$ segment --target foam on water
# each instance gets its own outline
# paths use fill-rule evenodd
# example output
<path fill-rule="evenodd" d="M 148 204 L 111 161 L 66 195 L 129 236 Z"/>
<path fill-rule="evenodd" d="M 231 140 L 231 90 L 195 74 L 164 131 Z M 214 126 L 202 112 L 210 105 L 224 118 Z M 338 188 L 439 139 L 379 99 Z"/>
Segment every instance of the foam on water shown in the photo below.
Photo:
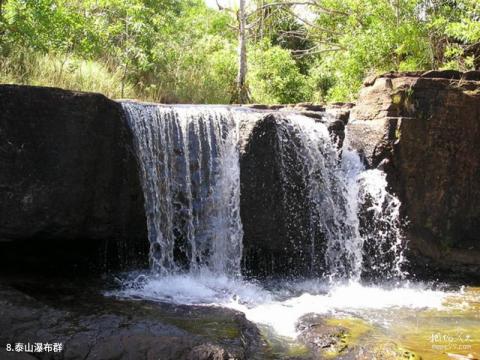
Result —
<path fill-rule="evenodd" d="M 454 293 L 429 289 L 426 285 L 404 283 L 389 287 L 367 286 L 355 282 L 333 285 L 317 280 L 293 282 L 286 281 L 264 286 L 258 283 L 216 274 L 207 270 L 194 274 L 182 274 L 162 276 L 141 276 L 125 284 L 122 290 L 107 294 L 130 299 L 142 299 L 180 304 L 222 306 L 243 312 L 250 321 L 271 327 L 279 336 L 295 338 L 297 334 L 296 325 L 301 316 L 311 313 L 322 314 L 348 313 L 360 316 L 368 310 L 383 310 L 395 308 L 423 309 L 428 308 L 441 309 L 445 299 Z"/>
<path fill-rule="evenodd" d="M 225 305 L 237 300 L 242 303 L 253 304 L 257 302 L 270 301 L 270 293 L 266 291 L 256 283 L 243 280 L 239 277 L 232 277 L 225 275 L 214 273 L 206 268 L 194 273 L 190 272 L 189 273 L 165 275 L 140 275 L 123 282 L 123 290 L 112 292 L 108 294 L 131 299 L 144 299 L 156 301 L 164 301 L 177 304 L 198 305 Z"/>
<path fill-rule="evenodd" d="M 300 295 L 281 302 L 272 302 L 261 304 L 252 308 L 241 306 L 233 307 L 244 312 L 249 320 L 271 326 L 279 336 L 296 337 L 296 324 L 302 316 L 310 313 L 321 314 L 344 312 L 360 315 L 366 310 L 376 309 L 380 310 L 394 307 L 421 308 L 440 308 L 446 294 L 438 291 L 410 288 L 384 289 L 377 287 L 367 287 L 356 284 L 352 284 L 344 286 L 334 287 L 325 294 L 321 295 L 316 295 L 306 292 Z"/>

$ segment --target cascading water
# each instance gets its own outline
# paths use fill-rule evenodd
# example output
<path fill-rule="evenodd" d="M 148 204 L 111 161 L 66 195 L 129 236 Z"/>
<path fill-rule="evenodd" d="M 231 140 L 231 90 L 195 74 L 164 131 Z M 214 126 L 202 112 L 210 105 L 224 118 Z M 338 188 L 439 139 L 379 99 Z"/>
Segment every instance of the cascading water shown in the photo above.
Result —
<path fill-rule="evenodd" d="M 242 249 L 242 228 L 239 215 L 239 176 L 238 125 L 229 109 L 208 107 L 171 107 L 124 102 L 123 107 L 134 134 L 136 149 L 140 165 L 151 250 L 151 260 L 154 270 L 164 274 L 185 270 L 195 271 L 206 268 L 214 272 L 229 274 L 239 274 Z"/>
<path fill-rule="evenodd" d="M 326 126 L 304 116 L 290 115 L 287 121 L 279 122 L 277 130 L 278 144 L 287 144 L 281 147 L 280 160 L 283 167 L 288 166 L 289 156 L 285 148 L 293 146 L 297 158 L 301 159 L 303 165 L 304 181 L 307 192 L 309 219 L 308 240 L 311 244 L 310 256 L 313 269 L 322 265 L 317 253 L 321 250 L 319 244 L 325 242 L 323 258 L 324 273 L 334 279 L 342 278 L 357 281 L 366 271 L 372 276 L 379 275 L 383 279 L 402 276 L 403 252 L 403 240 L 399 211 L 400 203 L 396 197 L 388 193 L 385 175 L 381 170 L 366 170 L 358 154 L 348 147 L 348 138 L 340 152 L 333 140 Z"/>
<path fill-rule="evenodd" d="M 379 279 L 404 278 L 407 274 L 405 268 L 406 261 L 405 254 L 406 246 L 400 214 L 400 202 L 398 198 L 388 192 L 386 175 L 383 171 L 376 169 L 362 171 L 357 177 L 359 188 L 357 197 L 360 205 L 360 234 L 363 240 L 362 269 Z M 358 154 L 354 154 L 358 159 Z"/>
<path fill-rule="evenodd" d="M 124 102 L 123 106 L 134 134 L 141 170 L 151 249 L 151 261 L 155 270 L 161 273 L 171 273 L 181 269 L 195 271 L 204 268 L 223 274 L 239 274 L 242 251 L 242 230 L 239 208 L 240 175 L 238 142 L 241 113 L 234 109 L 218 107 L 171 107 Z M 334 278 L 359 279 L 363 270 L 380 273 L 384 278 L 401 274 L 402 251 L 398 200 L 386 191 L 385 175 L 378 170 L 365 170 L 358 155 L 344 146 L 342 155 L 325 125 L 307 117 L 291 114 L 277 125 L 280 148 L 279 160 L 282 169 L 291 165 L 283 147 L 292 145 L 297 159 L 301 159 L 308 202 L 309 238 L 302 240 L 310 243 L 311 272 L 323 264 L 326 274 Z M 321 265 L 318 257 L 324 258 Z"/>
<path fill-rule="evenodd" d="M 250 320 L 273 327 L 278 334 L 295 337 L 297 320 L 307 312 L 328 313 L 347 309 L 353 313 L 366 309 L 380 309 L 395 306 L 414 307 L 438 307 L 444 297 L 443 293 L 431 292 L 406 286 L 399 289 L 361 286 L 359 281 L 364 273 L 372 273 L 385 278 L 402 276 L 403 251 L 398 199 L 388 193 L 385 175 L 379 170 L 365 170 L 357 153 L 348 149 L 348 141 L 340 152 L 325 125 L 305 116 L 283 113 L 276 129 L 280 152 L 278 161 L 285 170 L 293 159 L 300 159 L 302 172 L 308 201 L 309 230 L 307 235 L 312 269 L 321 266 L 330 281 L 319 279 L 296 281 L 279 281 L 262 284 L 242 279 L 239 275 L 242 252 L 242 228 L 239 209 L 240 200 L 239 128 L 245 119 L 258 120 L 265 114 L 225 107 L 183 106 L 172 107 L 124 102 L 123 106 L 134 135 L 141 172 L 151 249 L 151 260 L 154 271 L 145 275 L 134 274 L 134 281 L 127 280 L 122 290 L 114 292 L 115 297 L 142 298 L 186 304 L 208 304 L 233 308 L 244 312 Z"/>

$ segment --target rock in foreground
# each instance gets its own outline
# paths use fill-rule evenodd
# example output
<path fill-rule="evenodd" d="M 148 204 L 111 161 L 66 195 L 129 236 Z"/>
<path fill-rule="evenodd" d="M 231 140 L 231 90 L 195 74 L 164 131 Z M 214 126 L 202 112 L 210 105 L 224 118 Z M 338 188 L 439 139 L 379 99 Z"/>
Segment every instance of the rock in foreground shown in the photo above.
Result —
<path fill-rule="evenodd" d="M 103 297 L 97 290 L 86 284 L 68 285 L 50 278 L 49 284 L 43 281 L 36 282 L 29 278 L 27 282 L 16 280 L 12 285 L 0 284 L 0 359 L 60 359 L 67 360 L 110 359 L 217 360 L 235 359 L 237 360 L 262 358 L 262 342 L 255 326 L 247 321 L 243 314 L 232 310 L 209 307 L 200 307 L 155 303 L 135 300 L 129 301 Z M 21 353 L 7 352 L 4 344 L 62 343 L 63 347 L 62 352 Z"/>

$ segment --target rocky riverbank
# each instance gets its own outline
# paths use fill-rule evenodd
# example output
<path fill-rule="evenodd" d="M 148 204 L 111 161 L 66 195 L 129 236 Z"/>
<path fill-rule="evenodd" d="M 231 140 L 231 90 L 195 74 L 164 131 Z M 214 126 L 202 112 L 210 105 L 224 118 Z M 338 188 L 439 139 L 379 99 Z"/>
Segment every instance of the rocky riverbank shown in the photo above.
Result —
<path fill-rule="evenodd" d="M 0 359 L 76 359 L 183 359 L 187 360 L 228 359 L 263 359 L 268 350 L 255 325 L 246 320 L 243 314 L 232 310 L 216 307 L 178 305 L 138 300 L 118 300 L 103 295 L 106 286 L 104 281 L 84 279 L 69 280 L 64 278 L 27 276 L 29 277 L 3 277 L 0 281 Z M 6 351 L 6 345 L 11 344 L 13 350 L 19 344 L 61 344 L 62 350 L 57 352 L 51 351 L 26 352 Z"/>

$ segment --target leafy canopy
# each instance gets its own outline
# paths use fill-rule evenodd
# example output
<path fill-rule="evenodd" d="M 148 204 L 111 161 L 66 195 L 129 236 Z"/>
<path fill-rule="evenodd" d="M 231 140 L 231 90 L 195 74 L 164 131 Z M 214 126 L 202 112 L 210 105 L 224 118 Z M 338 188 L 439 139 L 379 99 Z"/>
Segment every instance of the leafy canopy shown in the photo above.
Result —
<path fill-rule="evenodd" d="M 162 102 L 201 103 L 227 103 L 232 99 L 237 69 L 238 24 L 235 9 L 228 11 L 209 8 L 200 0 L 2 0 L 0 9 L 0 81 L 65 87 L 78 90 L 100 91 L 114 97 L 133 97 Z M 311 0 L 300 6 L 287 1 L 255 0 L 248 5 L 252 10 L 248 18 L 248 84 L 252 102 L 277 103 L 340 101 L 353 101 L 365 76 L 382 72 L 449 68 L 463 70 L 480 69 L 480 3 L 476 0 Z"/>

